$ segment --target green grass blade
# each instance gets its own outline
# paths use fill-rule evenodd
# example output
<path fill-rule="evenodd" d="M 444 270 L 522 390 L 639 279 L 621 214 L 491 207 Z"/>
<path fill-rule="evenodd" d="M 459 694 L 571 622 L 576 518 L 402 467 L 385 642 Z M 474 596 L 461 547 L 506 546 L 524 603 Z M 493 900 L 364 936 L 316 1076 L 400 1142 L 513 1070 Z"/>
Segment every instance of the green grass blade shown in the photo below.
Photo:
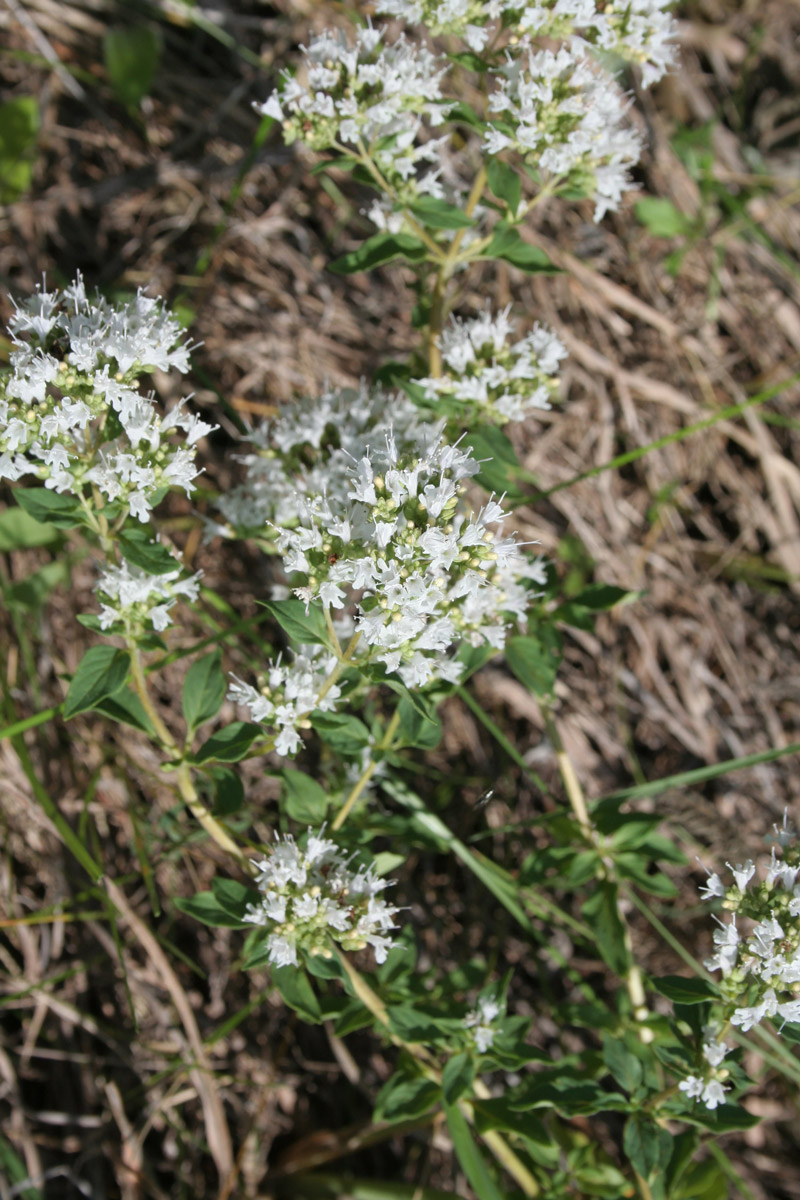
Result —
<path fill-rule="evenodd" d="M 657 795 L 672 788 L 689 786 L 724 775 L 730 772 L 773 761 L 789 755 L 800 753 L 800 742 L 794 742 L 785 747 L 773 749 L 744 756 L 690 771 L 676 774 L 654 781 L 613 792 L 596 800 L 595 804 L 606 802 L 618 802 Z"/>

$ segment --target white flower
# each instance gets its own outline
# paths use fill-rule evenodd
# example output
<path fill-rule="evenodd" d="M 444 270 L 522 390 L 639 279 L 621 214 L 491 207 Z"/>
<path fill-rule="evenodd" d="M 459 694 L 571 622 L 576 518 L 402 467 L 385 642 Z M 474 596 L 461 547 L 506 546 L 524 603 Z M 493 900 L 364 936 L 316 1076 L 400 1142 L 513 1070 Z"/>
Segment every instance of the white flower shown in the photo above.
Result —
<path fill-rule="evenodd" d="M 725 1089 L 720 1081 L 716 1080 L 711 1080 L 704 1086 L 701 1097 L 702 1101 L 709 1110 L 713 1110 L 725 1101 Z"/>
<path fill-rule="evenodd" d="M 101 599 L 100 628 L 107 632 L 137 633 L 148 627 L 162 633 L 170 623 L 169 612 L 181 596 L 192 602 L 197 601 L 202 571 L 186 578 L 178 563 L 175 570 L 154 576 L 123 560 L 120 566 L 108 565 L 104 567 L 95 589 Z"/>
<path fill-rule="evenodd" d="M 497 1021 L 505 1012 L 504 1006 L 494 997 L 479 997 L 476 1007 L 464 1018 L 464 1025 L 470 1031 L 478 1052 L 482 1054 L 487 1052 L 493 1044 L 495 1035 L 498 1031 Z"/>
<path fill-rule="evenodd" d="M 290 835 L 279 837 L 268 856 L 253 862 L 256 872 L 256 883 L 263 896 L 259 903 L 248 905 L 245 916 L 247 922 L 269 931 L 266 940 L 270 960 L 277 966 L 298 965 L 297 950 L 301 948 L 311 955 L 331 956 L 330 941 L 335 940 L 347 951 L 371 946 L 379 963 L 383 962 L 394 943 L 387 933 L 396 927 L 394 918 L 399 910 L 380 895 L 390 884 L 376 875 L 373 866 L 351 869 L 349 860 L 332 840 L 309 831 L 305 848 L 300 847 Z"/>
<path fill-rule="evenodd" d="M 465 321 L 454 318 L 438 339 L 445 371 L 439 378 L 424 378 L 416 382 L 425 389 L 425 399 L 430 403 L 446 401 L 455 407 L 455 414 L 462 423 L 489 422 L 502 425 L 509 421 L 519 421 L 537 410 L 549 410 L 551 399 L 558 386 L 557 371 L 567 351 L 554 333 L 538 322 L 524 339 L 512 342 L 514 324 L 509 320 L 510 306 L 493 316 L 488 308 L 478 317 Z"/>
<path fill-rule="evenodd" d="M 755 865 L 752 860 L 748 860 L 743 864 L 738 864 L 734 867 L 729 863 L 726 864 L 734 876 L 736 884 L 740 891 L 744 891 L 750 881 L 755 873 Z"/>
<path fill-rule="evenodd" d="M 179 323 L 158 302 L 139 293 L 131 300 L 112 305 L 101 297 L 89 301 L 81 277 L 62 291 L 40 292 L 18 307 L 9 324 L 14 348 L 10 356 L 11 373 L 0 381 L 0 475 L 14 480 L 30 472 L 52 490 L 82 496 L 90 483 L 111 502 L 147 522 L 154 498 L 166 487 L 177 485 L 190 491 L 197 472 L 194 463 L 196 441 L 215 427 L 184 411 L 182 401 L 167 416 L 161 416 L 152 397 L 139 393 L 137 377 L 154 369 L 187 371 L 188 349 Z M 179 429 L 187 435 L 183 446 L 172 439 Z"/>

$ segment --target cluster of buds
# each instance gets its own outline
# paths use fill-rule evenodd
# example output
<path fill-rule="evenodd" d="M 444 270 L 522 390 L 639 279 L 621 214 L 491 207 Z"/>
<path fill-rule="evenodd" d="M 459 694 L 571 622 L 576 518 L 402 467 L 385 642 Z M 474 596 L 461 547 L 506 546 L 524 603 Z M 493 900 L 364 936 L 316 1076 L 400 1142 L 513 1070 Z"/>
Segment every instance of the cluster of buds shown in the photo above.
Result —
<path fill-rule="evenodd" d="M 495 1036 L 499 1031 L 500 1023 L 505 1013 L 505 1006 L 493 995 L 479 997 L 475 1008 L 468 1013 L 464 1021 L 465 1027 L 468 1031 L 470 1040 L 479 1054 L 484 1054 L 492 1047 Z"/>
<path fill-rule="evenodd" d="M 177 562 L 175 570 L 153 575 L 123 560 L 120 566 L 106 565 L 95 588 L 101 602 L 99 625 L 104 632 L 135 638 L 149 630 L 163 632 L 170 625 L 170 612 L 180 597 L 194 603 L 198 597 L 202 571 L 187 577 Z"/>
<path fill-rule="evenodd" d="M 299 846 L 290 834 L 278 839 L 268 855 L 253 862 L 256 872 L 256 883 L 262 895 L 259 903 L 247 905 L 245 921 L 265 930 L 268 960 L 277 966 L 298 965 L 298 950 L 312 956 L 332 957 L 331 941 L 337 942 L 346 952 L 372 947 L 377 963 L 383 963 L 394 943 L 388 932 L 395 928 L 394 918 L 399 910 L 380 895 L 390 883 L 377 876 L 373 866 L 352 868 L 351 862 L 331 839 L 324 838 L 324 829 L 318 834 L 308 833 L 304 847 Z"/>

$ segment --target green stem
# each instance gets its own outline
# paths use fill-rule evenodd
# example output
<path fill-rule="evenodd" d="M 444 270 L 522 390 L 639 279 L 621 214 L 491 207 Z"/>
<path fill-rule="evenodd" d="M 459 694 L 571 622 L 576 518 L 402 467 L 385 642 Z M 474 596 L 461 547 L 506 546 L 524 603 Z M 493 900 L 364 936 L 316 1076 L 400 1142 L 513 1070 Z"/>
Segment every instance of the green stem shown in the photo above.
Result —
<path fill-rule="evenodd" d="M 338 831 L 342 826 L 376 770 L 380 760 L 373 755 L 331 825 L 332 831 Z M 382 752 L 390 749 L 400 722 L 399 706 L 395 711 L 389 723 L 381 740 L 375 749 Z"/>
<path fill-rule="evenodd" d="M 547 733 L 554 748 L 563 784 L 582 834 L 589 845 L 597 847 L 597 836 L 590 819 L 584 793 L 562 741 L 557 725 L 548 705 L 543 703 L 541 707 Z M 640 1023 L 639 1035 L 643 1044 L 653 1041 L 653 1031 L 641 1023 L 647 1020 L 649 1013 L 641 971 L 633 959 L 633 945 L 627 921 L 617 905 L 618 915 L 624 930 L 625 947 L 630 965 L 624 977 L 635 1020 Z M 605 864 L 606 878 L 614 879 L 613 865 Z"/>
<path fill-rule="evenodd" d="M 442 1076 L 431 1054 L 422 1045 L 406 1042 L 391 1030 L 388 1011 L 382 1000 L 362 976 L 350 963 L 345 955 L 340 953 L 338 958 L 347 975 L 355 995 L 382 1025 L 392 1043 L 407 1050 L 418 1062 L 427 1077 L 441 1086 Z M 493 1155 L 520 1187 L 526 1197 L 537 1197 L 540 1193 L 539 1185 L 528 1169 L 497 1130 L 483 1132 L 480 1136 Z M 472 1086 L 477 1098 L 488 1099 L 492 1093 L 477 1079 Z M 474 1109 L 467 1099 L 458 1103 L 467 1120 L 474 1124 Z"/>
<path fill-rule="evenodd" d="M 453 273 L 459 261 L 459 252 L 465 231 L 463 227 L 456 232 L 437 273 L 432 294 L 431 314 L 428 335 L 428 354 L 430 375 L 434 378 L 439 378 L 442 374 L 442 360 L 439 342 L 449 310 L 447 292 L 448 286 Z M 482 165 L 475 178 L 464 211 L 466 217 L 471 218 L 486 186 L 487 176 L 486 166 Z"/>

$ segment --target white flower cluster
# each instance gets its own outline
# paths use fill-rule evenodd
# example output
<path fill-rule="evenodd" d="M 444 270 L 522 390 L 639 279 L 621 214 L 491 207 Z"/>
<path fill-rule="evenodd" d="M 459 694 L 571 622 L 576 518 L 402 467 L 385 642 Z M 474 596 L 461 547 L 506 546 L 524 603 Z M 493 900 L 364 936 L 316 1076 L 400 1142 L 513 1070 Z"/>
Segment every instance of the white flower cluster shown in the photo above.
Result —
<path fill-rule="evenodd" d="M 170 611 L 180 596 L 192 602 L 197 601 L 202 571 L 186 577 L 178 564 L 175 571 L 152 575 L 124 560 L 119 567 L 112 565 L 105 566 L 95 589 L 101 601 L 99 624 L 102 631 L 133 635 L 150 628 L 162 633 L 170 624 Z"/>
<path fill-rule="evenodd" d="M 367 449 L 349 471 L 346 501 L 323 494 L 305 499 L 299 527 L 279 531 L 277 542 L 288 576 L 298 578 L 294 592 L 308 604 L 319 601 L 327 609 L 348 609 L 358 597 L 355 625 L 370 661 L 378 661 L 410 687 L 423 686 L 437 677 L 455 681 L 461 668 L 445 654 L 454 643 L 464 640 L 477 647 L 485 642 L 500 649 L 505 644 L 505 612 L 523 618 L 529 601 L 522 578 L 544 583 L 543 565 L 525 561 L 513 537 L 504 538 L 491 528 L 506 516 L 500 504 L 491 499 L 475 516 L 456 512 L 464 480 L 477 472 L 480 466 L 464 449 L 438 441 L 425 453 L 401 454 L 392 436 L 387 436 L 384 449 Z"/>
<path fill-rule="evenodd" d="M 725 1101 L 725 1094 L 727 1090 L 721 1081 L 727 1074 L 724 1068 L 720 1070 L 722 1062 L 731 1049 L 727 1043 L 718 1041 L 719 1026 L 711 1026 L 704 1029 L 705 1036 L 702 1047 L 703 1057 L 707 1066 L 703 1075 L 691 1075 L 679 1083 L 678 1088 L 690 1099 L 699 1099 L 708 1109 L 712 1111 Z"/>
<path fill-rule="evenodd" d="M 258 680 L 259 688 L 253 687 L 234 676 L 228 694 L 228 699 L 249 709 L 253 722 L 270 725 L 277 730 L 274 750 L 285 756 L 294 755 L 302 744 L 299 729 L 308 727 L 308 716 L 313 710 L 333 711 L 341 694 L 341 688 L 328 681 L 337 664 L 337 659 L 320 645 L 302 645 L 297 648 L 291 661 L 284 663 L 280 660 L 269 665 L 266 674 Z"/>
<path fill-rule="evenodd" d="M 496 116 L 485 137 L 485 148 L 492 156 L 510 147 L 523 155 L 542 176 L 543 183 L 553 190 L 577 191 L 595 198 L 595 221 L 619 205 L 623 192 L 632 186 L 628 171 L 640 158 L 641 141 L 636 132 L 624 123 L 629 104 L 612 78 L 585 53 L 585 45 L 577 41 L 556 51 L 538 50 L 526 36 L 498 74 L 499 86 L 489 97 L 489 110 Z"/>
<path fill-rule="evenodd" d="M 414 24 L 424 25 L 432 35 L 461 36 L 473 51 L 480 53 L 499 35 L 501 25 L 513 34 L 525 33 L 539 38 L 568 39 L 579 35 L 589 43 L 641 66 L 643 85 L 647 86 L 661 78 L 674 59 L 675 24 L 668 10 L 672 0 L 548 0 L 527 4 L 506 0 L 380 0 L 375 11 Z"/>
<path fill-rule="evenodd" d="M 389 904 L 380 894 L 390 883 L 377 876 L 373 867 L 352 869 L 350 862 L 333 841 L 322 836 L 324 829 L 317 835 L 309 831 L 304 849 L 298 846 L 290 834 L 278 839 L 268 855 L 254 862 L 257 886 L 263 895 L 259 903 L 247 905 L 245 920 L 269 931 L 266 940 L 270 962 L 277 966 L 298 965 L 298 949 L 313 956 L 332 957 L 331 940 L 338 942 L 346 952 L 372 946 L 377 963 L 383 963 L 394 943 L 387 932 L 397 927 L 393 920 L 399 909 Z"/>
<path fill-rule="evenodd" d="M 502 425 L 510 421 L 520 421 L 536 410 L 550 409 L 550 399 L 558 388 L 557 371 L 567 351 L 553 331 L 538 322 L 524 338 L 513 343 L 514 324 L 509 317 L 510 306 L 493 316 L 488 308 L 483 314 L 470 320 L 453 319 L 438 340 L 446 372 L 440 378 L 426 378 L 418 381 L 428 402 L 448 401 L 454 404 L 454 413 L 465 426 L 487 422 Z"/>
<path fill-rule="evenodd" d="M 711 874 L 702 893 L 704 898 L 721 898 L 724 908 L 733 913 L 732 920 L 714 932 L 715 954 L 705 962 L 708 969 L 722 971 L 722 990 L 732 1005 L 745 996 L 753 1003 L 735 1008 L 730 1021 L 746 1033 L 765 1018 L 780 1018 L 782 1022 L 800 1022 L 800 846 L 785 838 L 788 827 L 784 826 L 784 856 L 780 859 L 773 848 L 771 865 L 762 881 L 755 880 L 756 869 L 752 860 L 732 867 L 733 883 L 727 887 L 716 873 Z M 736 923 L 741 917 L 752 923 L 748 934 L 740 931 Z"/>
<path fill-rule="evenodd" d="M 303 496 L 324 493 L 345 497 L 349 486 L 348 470 L 370 442 L 383 443 L 390 431 L 404 453 L 423 444 L 431 428 L 420 423 L 420 415 L 405 395 L 389 395 L 381 389 L 363 384 L 357 389 L 328 389 L 320 397 L 304 398 L 287 407 L 278 418 L 259 427 L 249 438 L 256 451 L 239 459 L 247 466 L 243 483 L 227 491 L 218 499 L 217 508 L 237 531 L 269 533 L 268 526 L 283 526 L 299 520 Z"/>
<path fill-rule="evenodd" d="M 133 300 L 114 305 L 99 297 L 89 300 L 81 276 L 62 291 L 39 291 L 18 308 L 9 325 L 14 348 L 10 356 L 11 372 L 0 379 L 0 476 L 14 481 L 30 474 L 43 481 L 46 488 L 81 496 L 90 484 L 116 505 L 120 514 L 130 512 L 144 523 L 162 490 L 177 485 L 189 492 L 196 474 L 194 443 L 215 427 L 184 411 L 182 401 L 165 418 L 159 415 L 152 396 L 142 396 L 137 387 L 138 376 L 157 370 L 188 370 L 188 352 L 179 323 L 155 301 L 139 292 Z M 176 443 L 170 436 L 179 429 L 186 434 L 182 443 Z"/>
<path fill-rule="evenodd" d="M 380 14 L 401 19 L 408 23 L 425 25 L 432 35 L 450 35 L 462 37 L 473 51 L 480 52 L 485 48 L 489 38 L 489 22 L 498 20 L 507 6 L 502 0 L 431 0 L 380 0 L 375 9 Z"/>
<path fill-rule="evenodd" d="M 487 1052 L 493 1044 L 495 1035 L 498 1031 L 497 1021 L 505 1012 L 504 1007 L 495 997 L 479 997 L 476 1007 L 465 1017 L 464 1024 L 468 1030 L 478 1052 L 482 1054 Z"/>
<path fill-rule="evenodd" d="M 258 110 L 282 122 L 287 144 L 299 139 L 315 150 L 352 148 L 368 153 L 386 179 L 407 179 L 415 173 L 418 162 L 435 162 L 437 141 L 419 142 L 424 117 L 434 126 L 441 125 L 448 111 L 439 86 L 448 65 L 425 48 L 412 45 L 402 37 L 390 44 L 383 44 L 384 31 L 370 26 L 356 30 L 354 47 L 341 32 L 327 31 L 313 38 L 303 50 L 307 85 L 291 75 L 284 75 L 281 86 Z"/>

